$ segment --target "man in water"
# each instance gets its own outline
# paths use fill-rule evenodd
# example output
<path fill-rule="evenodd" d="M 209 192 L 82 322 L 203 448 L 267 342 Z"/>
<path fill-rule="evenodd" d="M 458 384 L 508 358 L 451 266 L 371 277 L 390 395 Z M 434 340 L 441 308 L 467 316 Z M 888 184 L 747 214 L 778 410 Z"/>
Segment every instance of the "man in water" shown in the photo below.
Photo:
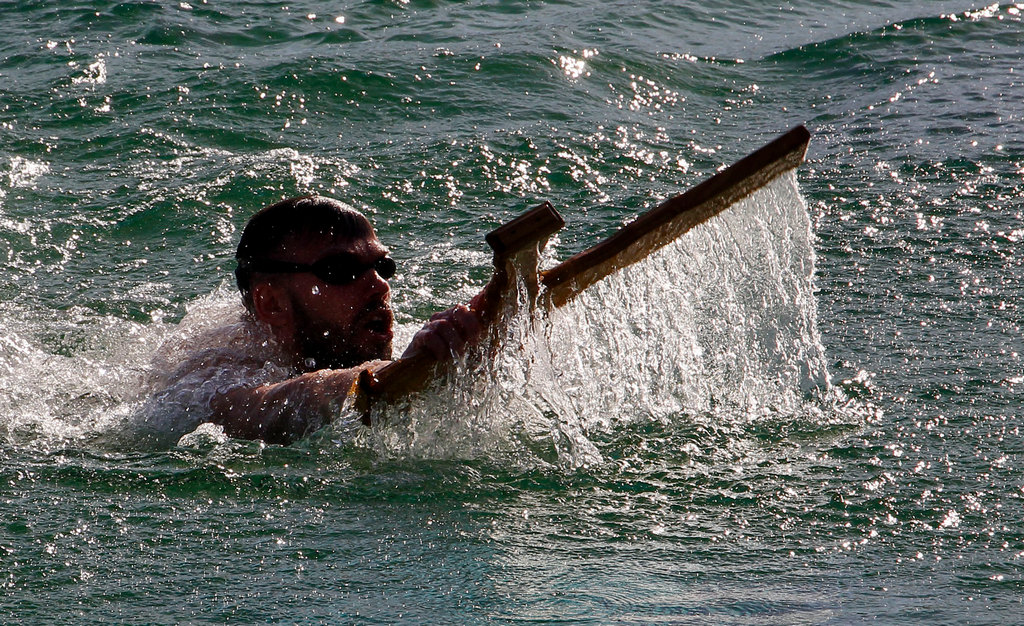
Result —
<path fill-rule="evenodd" d="M 221 425 L 228 436 L 286 444 L 314 432 L 335 418 L 363 370 L 381 365 L 392 358 L 393 319 L 388 281 L 397 268 L 366 217 L 351 207 L 330 198 L 311 196 L 285 200 L 262 209 L 250 219 L 243 231 L 236 253 L 236 278 L 247 313 L 230 340 L 215 348 L 207 339 L 196 339 L 190 353 L 171 378 L 178 395 L 169 391 L 158 404 L 175 405 L 193 415 L 190 424 L 208 421 Z M 415 335 L 402 357 L 428 353 L 438 360 L 452 359 L 479 338 L 483 328 L 478 315 L 463 305 L 438 313 Z"/>

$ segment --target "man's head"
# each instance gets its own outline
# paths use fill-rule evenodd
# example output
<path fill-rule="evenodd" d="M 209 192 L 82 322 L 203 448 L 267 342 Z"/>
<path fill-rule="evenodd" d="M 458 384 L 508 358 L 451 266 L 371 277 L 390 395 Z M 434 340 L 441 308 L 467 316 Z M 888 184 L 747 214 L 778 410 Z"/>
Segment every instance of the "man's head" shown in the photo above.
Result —
<path fill-rule="evenodd" d="M 238 265 L 235 274 L 246 308 L 259 320 L 269 325 L 275 337 L 304 370 L 353 367 L 365 361 L 391 358 L 392 318 L 387 279 L 394 274 L 394 265 L 366 217 L 351 207 L 330 198 L 309 196 L 289 199 L 266 207 L 252 217 L 243 231 L 236 254 Z"/>

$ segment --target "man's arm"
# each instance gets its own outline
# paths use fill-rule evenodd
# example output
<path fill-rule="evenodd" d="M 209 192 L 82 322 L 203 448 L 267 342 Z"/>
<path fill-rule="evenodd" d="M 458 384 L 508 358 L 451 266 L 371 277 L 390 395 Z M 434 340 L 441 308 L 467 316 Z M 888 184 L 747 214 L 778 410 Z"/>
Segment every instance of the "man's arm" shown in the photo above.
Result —
<path fill-rule="evenodd" d="M 458 305 L 444 311 L 434 314 L 426 324 L 415 334 L 408 347 L 403 353 L 402 358 L 409 358 L 424 353 L 431 354 L 436 361 L 446 361 L 463 354 L 468 346 L 476 342 L 482 334 L 484 327 L 478 313 L 463 305 Z"/>
<path fill-rule="evenodd" d="M 376 361 L 348 369 L 320 370 L 301 375 L 282 382 L 254 387 L 240 387 L 215 397 L 212 402 L 213 422 L 222 426 L 228 436 L 244 439 L 260 439 L 269 443 L 286 445 L 318 430 L 330 422 L 339 412 L 342 404 L 351 392 L 361 372 L 367 368 L 379 366 L 386 362 Z M 465 352 L 466 348 L 480 338 L 483 326 L 477 314 L 466 307 L 460 305 L 434 315 L 413 338 L 403 357 L 429 352 L 438 361 L 449 360 Z"/>
<path fill-rule="evenodd" d="M 337 370 L 321 370 L 305 374 L 279 383 L 267 384 L 255 388 L 241 387 L 215 397 L 212 402 L 213 422 L 222 426 L 228 436 L 244 439 L 260 439 L 268 443 L 286 445 L 322 428 L 336 416 L 364 365 L 357 368 Z"/>

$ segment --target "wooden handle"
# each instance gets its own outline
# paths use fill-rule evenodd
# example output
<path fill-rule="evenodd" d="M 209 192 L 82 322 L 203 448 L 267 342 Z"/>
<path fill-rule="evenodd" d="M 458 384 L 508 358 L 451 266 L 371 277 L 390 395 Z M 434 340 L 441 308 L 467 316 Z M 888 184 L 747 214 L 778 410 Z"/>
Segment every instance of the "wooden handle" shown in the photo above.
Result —
<path fill-rule="evenodd" d="M 548 237 L 565 226 L 565 221 L 549 202 L 546 201 L 490 232 L 485 236 L 485 240 L 495 253 L 496 258 L 502 255 L 506 256 Z"/>
<path fill-rule="evenodd" d="M 490 281 L 471 302 L 471 308 L 479 314 L 486 327 L 494 322 L 496 310 L 500 307 L 504 295 L 512 287 L 507 260 L 525 250 L 539 250 L 550 236 L 566 225 L 564 220 L 549 202 L 544 202 L 487 234 L 485 239 L 494 252 L 494 270 Z M 421 353 L 408 358 L 397 359 L 375 371 L 365 370 L 361 373 L 359 386 L 364 395 L 374 396 L 403 394 L 423 388 L 428 380 L 436 360 L 429 354 Z M 533 267 L 534 291 L 536 293 L 536 267 Z"/>

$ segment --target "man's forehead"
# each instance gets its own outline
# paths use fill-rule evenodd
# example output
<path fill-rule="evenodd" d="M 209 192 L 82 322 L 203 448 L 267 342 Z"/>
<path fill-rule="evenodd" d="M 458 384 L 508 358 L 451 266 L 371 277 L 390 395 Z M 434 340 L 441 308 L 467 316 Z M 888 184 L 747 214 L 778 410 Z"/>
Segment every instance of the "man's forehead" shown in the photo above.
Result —
<path fill-rule="evenodd" d="M 305 257 L 312 257 L 310 261 L 328 254 L 347 253 L 359 256 L 379 256 L 389 251 L 380 241 L 374 232 L 364 236 L 338 236 L 321 233 L 296 233 L 285 240 L 284 251 L 288 256 Z"/>

